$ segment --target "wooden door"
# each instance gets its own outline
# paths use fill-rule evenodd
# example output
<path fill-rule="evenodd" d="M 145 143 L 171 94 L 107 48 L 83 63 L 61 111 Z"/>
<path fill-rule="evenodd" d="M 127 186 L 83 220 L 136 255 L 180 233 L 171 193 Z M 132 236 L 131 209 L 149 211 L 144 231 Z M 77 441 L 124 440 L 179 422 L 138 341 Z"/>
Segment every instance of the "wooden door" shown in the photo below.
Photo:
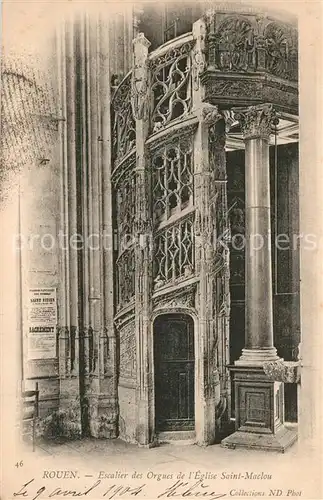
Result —
<path fill-rule="evenodd" d="M 164 315 L 157 318 L 154 325 L 154 355 L 155 377 L 155 401 L 156 429 L 160 431 L 173 430 L 194 430 L 194 335 L 193 320 L 187 315 L 173 315 Z"/>

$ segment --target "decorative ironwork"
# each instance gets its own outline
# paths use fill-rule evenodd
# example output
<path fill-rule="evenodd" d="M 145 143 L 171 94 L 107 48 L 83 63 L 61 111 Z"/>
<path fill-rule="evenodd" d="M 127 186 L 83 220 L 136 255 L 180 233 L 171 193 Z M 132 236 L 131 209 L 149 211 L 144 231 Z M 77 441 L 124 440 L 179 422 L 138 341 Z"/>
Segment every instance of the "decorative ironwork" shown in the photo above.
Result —
<path fill-rule="evenodd" d="M 132 88 L 131 83 L 131 74 L 129 74 L 120 85 L 116 91 L 112 102 L 113 116 L 112 147 L 114 162 L 119 163 L 123 157 L 135 147 L 136 141 L 136 129 L 131 102 L 131 92 Z"/>
<path fill-rule="evenodd" d="M 170 143 L 163 145 L 155 151 L 152 157 L 153 177 L 153 198 L 154 202 L 153 206 L 154 222 L 155 224 L 167 219 L 174 214 L 179 212 L 193 204 L 193 142 L 191 136 L 187 136 L 183 138 L 177 138 Z"/>
<path fill-rule="evenodd" d="M 191 109 L 192 103 L 191 75 L 192 71 L 191 50 L 194 41 L 185 43 L 179 47 L 174 47 L 167 52 L 151 62 L 152 74 L 152 86 L 153 106 L 152 117 L 151 119 L 153 132 L 156 132 L 173 120 L 188 114 Z"/>
<path fill-rule="evenodd" d="M 117 260 L 117 303 L 119 309 L 126 305 L 131 300 L 135 293 L 135 254 L 133 246 L 124 251 Z"/>
<path fill-rule="evenodd" d="M 154 239 L 154 279 L 155 289 L 169 282 L 174 282 L 180 278 L 193 276 L 194 270 L 194 257 L 193 244 L 194 240 L 193 227 L 193 219 L 190 217 L 178 221 L 177 223 L 160 231 Z"/>

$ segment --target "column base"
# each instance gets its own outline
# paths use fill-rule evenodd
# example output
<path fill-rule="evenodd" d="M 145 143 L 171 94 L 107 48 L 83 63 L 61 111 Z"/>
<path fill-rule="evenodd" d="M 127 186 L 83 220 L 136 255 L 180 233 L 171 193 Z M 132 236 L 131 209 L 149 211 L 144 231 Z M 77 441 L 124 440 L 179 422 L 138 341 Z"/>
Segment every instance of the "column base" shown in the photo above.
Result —
<path fill-rule="evenodd" d="M 216 439 L 216 414 L 215 412 L 218 402 L 213 396 L 208 398 L 201 398 L 195 413 L 195 421 L 196 443 L 198 446 L 205 447 L 214 444 Z"/>
<path fill-rule="evenodd" d="M 288 429 L 283 425 L 280 430 L 275 434 L 261 434 L 241 431 L 237 431 L 220 442 L 222 447 L 233 449 L 238 448 L 256 449 L 283 453 L 292 445 L 297 441 L 297 431 Z"/>
<path fill-rule="evenodd" d="M 243 349 L 241 357 L 234 363 L 237 366 L 262 366 L 266 362 L 277 361 L 281 358 L 277 355 L 277 351 L 275 347 L 270 348 L 260 349 Z"/>
<path fill-rule="evenodd" d="M 137 443 L 139 447 L 144 447 L 148 448 L 155 447 L 156 438 L 150 424 L 150 406 L 147 400 L 142 399 L 137 402 L 137 416 L 136 439 Z"/>
<path fill-rule="evenodd" d="M 284 383 L 270 380 L 264 371 L 262 366 L 233 366 L 229 369 L 233 374 L 234 380 L 235 402 L 235 432 L 220 442 L 223 447 L 238 448 L 260 449 L 270 451 L 283 452 L 297 440 L 297 433 L 295 429 L 289 429 L 284 426 Z"/>

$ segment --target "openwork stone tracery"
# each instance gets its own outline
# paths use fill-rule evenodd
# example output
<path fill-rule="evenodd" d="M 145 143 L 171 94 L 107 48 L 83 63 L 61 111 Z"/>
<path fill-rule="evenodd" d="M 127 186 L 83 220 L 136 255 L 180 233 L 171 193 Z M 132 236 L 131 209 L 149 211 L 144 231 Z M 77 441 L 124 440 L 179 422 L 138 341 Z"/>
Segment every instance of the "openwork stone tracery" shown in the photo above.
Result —
<path fill-rule="evenodd" d="M 192 41 L 185 43 L 179 47 L 173 48 L 168 51 L 164 54 L 151 61 L 152 84 L 151 89 L 153 95 L 151 123 L 152 121 L 152 131 L 156 132 L 168 124 L 173 120 L 179 118 L 188 114 L 192 105 L 192 93 L 191 82 L 192 64 L 191 57 Z"/>
<path fill-rule="evenodd" d="M 156 224 L 167 220 L 173 215 L 180 212 L 193 204 L 193 162 L 192 155 L 193 151 L 192 136 L 182 138 L 174 137 L 171 142 L 161 146 L 156 150 L 152 156 L 153 184 L 153 217 Z"/>
<path fill-rule="evenodd" d="M 116 185 L 116 193 L 115 197 L 116 201 L 116 220 L 117 222 L 114 235 L 114 247 L 117 253 L 116 264 L 116 300 L 118 309 L 128 304 L 134 296 L 135 292 L 135 254 L 134 250 L 135 238 L 135 214 L 136 192 L 136 179 L 133 160 L 126 167 L 122 173 Z"/>
<path fill-rule="evenodd" d="M 177 223 L 158 232 L 155 238 L 154 245 L 154 277 L 155 289 L 169 282 L 174 282 L 181 277 L 189 277 L 193 275 L 194 269 L 194 253 L 193 244 L 194 240 L 193 225 L 193 217 L 188 217 L 182 219 Z"/>
<path fill-rule="evenodd" d="M 112 149 L 115 163 L 119 163 L 125 155 L 135 147 L 136 141 L 135 120 L 134 122 L 133 112 L 131 104 L 131 93 L 132 89 L 131 84 L 131 75 L 128 75 L 123 81 L 117 89 L 112 102 L 113 116 L 112 143 L 113 141 Z"/>

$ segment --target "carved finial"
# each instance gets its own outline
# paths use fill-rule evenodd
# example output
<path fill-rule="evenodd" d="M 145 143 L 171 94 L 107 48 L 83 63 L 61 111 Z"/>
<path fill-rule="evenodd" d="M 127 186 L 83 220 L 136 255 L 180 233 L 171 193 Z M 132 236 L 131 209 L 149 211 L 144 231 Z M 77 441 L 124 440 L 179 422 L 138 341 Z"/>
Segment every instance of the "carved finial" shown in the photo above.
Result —
<path fill-rule="evenodd" d="M 132 101 L 131 99 L 134 117 L 139 120 L 148 118 L 147 117 L 149 94 L 148 90 L 149 86 L 149 71 L 148 50 L 151 43 L 145 38 L 144 33 L 139 33 L 133 41 L 134 53 L 134 66 L 132 74 L 132 89 L 131 93 Z"/>
<path fill-rule="evenodd" d="M 224 118 L 222 115 L 219 111 L 217 106 L 209 104 L 204 104 L 201 111 L 201 121 L 209 125 L 211 125 Z"/>
<path fill-rule="evenodd" d="M 200 81 L 200 76 L 204 71 L 206 66 L 205 51 L 205 46 L 206 30 L 205 23 L 201 18 L 193 24 L 193 36 L 195 41 L 195 45 L 192 52 L 193 72 L 193 77 L 194 89 L 197 90 L 199 89 Z"/>
<path fill-rule="evenodd" d="M 236 108 L 234 111 L 234 116 L 240 123 L 244 139 L 264 138 L 268 140 L 272 131 L 272 126 L 278 124 L 278 120 L 276 112 L 272 104 L 263 104 L 255 106 L 251 106 L 247 108 Z"/>
<path fill-rule="evenodd" d="M 151 44 L 147 38 L 146 38 L 144 33 L 143 32 L 139 32 L 135 38 L 133 40 L 133 45 L 140 44 L 148 48 L 149 48 Z"/>

